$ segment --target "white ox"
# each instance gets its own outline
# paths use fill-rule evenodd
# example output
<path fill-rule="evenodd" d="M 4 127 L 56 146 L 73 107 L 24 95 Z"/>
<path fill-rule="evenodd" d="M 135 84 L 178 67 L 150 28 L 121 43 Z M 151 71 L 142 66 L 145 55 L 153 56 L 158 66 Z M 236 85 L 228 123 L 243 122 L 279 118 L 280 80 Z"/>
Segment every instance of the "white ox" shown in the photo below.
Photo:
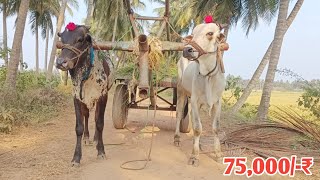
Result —
<path fill-rule="evenodd" d="M 177 121 L 174 139 L 174 144 L 179 147 L 180 143 L 180 133 L 179 129 L 183 114 L 183 109 L 188 98 L 189 114 L 192 123 L 194 140 L 193 141 L 193 150 L 188 163 L 194 166 L 199 166 L 199 146 L 200 136 L 202 132 L 202 125 L 200 119 L 199 111 L 201 107 L 208 109 L 210 117 L 212 118 L 212 127 L 214 138 L 213 156 L 220 157 L 222 156 L 220 146 L 220 142 L 217 131 L 218 127 L 218 122 L 220 118 L 221 108 L 221 100 L 222 94 L 225 88 L 225 80 L 223 66 L 218 59 L 219 44 L 225 36 L 220 32 L 220 28 L 214 23 L 207 24 L 201 24 L 195 27 L 193 31 L 193 36 L 188 36 L 187 39 L 189 45 L 184 48 L 184 55 L 178 62 L 178 73 L 177 96 Z"/>

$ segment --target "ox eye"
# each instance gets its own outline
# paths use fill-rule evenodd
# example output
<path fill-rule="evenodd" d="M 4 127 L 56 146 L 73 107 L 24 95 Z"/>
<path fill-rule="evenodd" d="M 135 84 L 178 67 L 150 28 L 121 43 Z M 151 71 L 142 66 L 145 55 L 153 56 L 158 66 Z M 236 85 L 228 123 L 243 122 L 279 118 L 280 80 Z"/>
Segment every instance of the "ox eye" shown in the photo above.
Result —
<path fill-rule="evenodd" d="M 205 35 L 213 36 L 214 33 L 213 32 L 209 32 Z"/>
<path fill-rule="evenodd" d="M 83 42 L 84 40 L 84 38 L 82 37 L 78 39 L 78 42 Z"/>

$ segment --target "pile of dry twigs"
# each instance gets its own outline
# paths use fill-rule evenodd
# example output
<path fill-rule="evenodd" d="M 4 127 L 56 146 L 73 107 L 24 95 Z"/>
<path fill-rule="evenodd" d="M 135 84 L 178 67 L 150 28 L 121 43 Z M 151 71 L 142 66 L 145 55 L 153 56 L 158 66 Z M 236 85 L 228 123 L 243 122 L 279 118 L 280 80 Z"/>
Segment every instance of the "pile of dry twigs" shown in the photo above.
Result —
<path fill-rule="evenodd" d="M 306 120 L 294 111 L 289 109 L 279 108 L 278 110 L 271 113 L 273 122 L 257 123 L 249 123 L 241 124 L 236 128 L 227 133 L 223 138 L 222 141 L 227 147 L 225 151 L 228 151 L 228 148 L 235 149 L 239 148 L 246 150 L 250 150 L 256 154 L 263 157 L 275 157 L 279 158 L 284 156 L 288 157 L 292 155 L 314 157 L 314 161 L 320 162 L 320 127 L 312 122 Z"/>

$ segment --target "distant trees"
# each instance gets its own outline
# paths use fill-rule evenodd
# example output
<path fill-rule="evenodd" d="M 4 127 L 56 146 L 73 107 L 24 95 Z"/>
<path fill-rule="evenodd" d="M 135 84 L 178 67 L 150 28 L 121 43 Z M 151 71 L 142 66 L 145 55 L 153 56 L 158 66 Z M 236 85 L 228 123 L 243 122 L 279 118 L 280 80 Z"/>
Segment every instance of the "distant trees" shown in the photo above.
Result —
<path fill-rule="evenodd" d="M 3 31 L 3 45 L 2 52 L 3 58 L 5 62 L 5 66 L 8 67 L 9 57 L 8 58 L 9 50 L 7 40 L 7 18 L 17 13 L 19 8 L 20 2 L 20 0 L 0 0 L 0 12 L 2 12 Z"/>

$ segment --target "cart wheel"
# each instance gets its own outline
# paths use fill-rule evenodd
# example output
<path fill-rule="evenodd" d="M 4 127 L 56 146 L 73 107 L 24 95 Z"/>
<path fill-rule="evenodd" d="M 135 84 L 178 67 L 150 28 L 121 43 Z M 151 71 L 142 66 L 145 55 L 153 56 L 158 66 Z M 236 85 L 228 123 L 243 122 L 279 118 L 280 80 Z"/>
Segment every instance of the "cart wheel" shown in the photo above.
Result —
<path fill-rule="evenodd" d="M 180 123 L 180 132 L 183 133 L 189 133 L 191 128 L 189 120 L 188 107 L 188 100 L 186 100 L 186 105 L 185 103 L 183 118 Z"/>
<path fill-rule="evenodd" d="M 127 86 L 128 85 L 120 84 L 116 87 L 114 94 L 112 112 L 112 116 L 113 124 L 116 129 L 123 129 L 125 126 L 127 121 L 128 113 L 128 98 L 129 98 Z"/>

